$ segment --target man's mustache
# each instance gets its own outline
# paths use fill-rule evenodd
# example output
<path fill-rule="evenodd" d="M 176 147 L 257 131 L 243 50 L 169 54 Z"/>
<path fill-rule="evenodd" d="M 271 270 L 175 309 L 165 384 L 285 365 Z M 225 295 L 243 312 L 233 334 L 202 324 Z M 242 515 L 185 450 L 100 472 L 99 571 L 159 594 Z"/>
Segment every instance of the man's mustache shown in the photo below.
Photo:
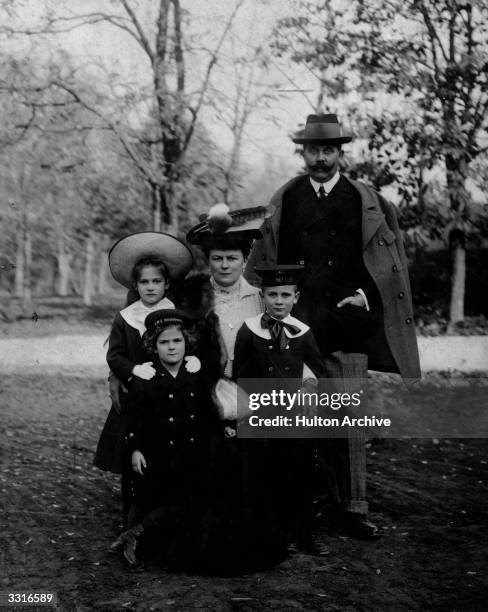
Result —
<path fill-rule="evenodd" d="M 314 170 L 319 170 L 321 169 L 326 170 L 330 169 L 330 166 L 327 164 L 320 162 L 310 166 L 311 169 Z"/>

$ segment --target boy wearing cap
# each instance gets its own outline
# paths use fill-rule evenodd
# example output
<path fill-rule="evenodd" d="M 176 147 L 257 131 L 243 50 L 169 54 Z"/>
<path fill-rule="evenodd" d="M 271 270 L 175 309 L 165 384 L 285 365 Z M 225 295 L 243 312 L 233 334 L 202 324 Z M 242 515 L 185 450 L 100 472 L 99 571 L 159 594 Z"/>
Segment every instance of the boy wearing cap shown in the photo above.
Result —
<path fill-rule="evenodd" d="M 299 298 L 298 281 L 302 266 L 284 265 L 277 267 L 254 268 L 262 279 L 262 294 L 266 313 L 245 320 L 237 335 L 233 376 L 235 380 L 268 378 L 281 380 L 280 386 L 286 387 L 298 379 L 303 383 L 304 373 L 308 369 L 317 379 L 324 375 L 324 364 L 310 327 L 289 314 Z M 328 548 L 315 541 L 311 531 L 313 494 L 312 481 L 314 459 L 312 446 L 308 440 L 273 439 L 268 441 L 268 465 L 273 485 L 272 502 L 278 521 L 288 533 L 290 552 L 298 550 L 320 556 L 328 554 Z"/>

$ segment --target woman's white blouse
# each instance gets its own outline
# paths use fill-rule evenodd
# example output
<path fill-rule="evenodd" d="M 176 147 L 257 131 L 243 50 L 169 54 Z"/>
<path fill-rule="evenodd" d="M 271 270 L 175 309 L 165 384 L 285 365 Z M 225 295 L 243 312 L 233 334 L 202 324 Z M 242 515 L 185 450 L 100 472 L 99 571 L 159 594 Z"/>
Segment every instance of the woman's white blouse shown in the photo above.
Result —
<path fill-rule="evenodd" d="M 224 374 L 229 377 L 232 375 L 232 368 L 234 356 L 234 349 L 237 333 L 245 319 L 255 316 L 262 313 L 264 309 L 262 300 L 259 289 L 251 285 L 241 276 L 235 284 L 229 287 L 223 287 L 219 285 L 211 277 L 211 281 L 214 292 L 214 308 L 219 320 L 221 334 L 226 349 L 227 359 Z"/>

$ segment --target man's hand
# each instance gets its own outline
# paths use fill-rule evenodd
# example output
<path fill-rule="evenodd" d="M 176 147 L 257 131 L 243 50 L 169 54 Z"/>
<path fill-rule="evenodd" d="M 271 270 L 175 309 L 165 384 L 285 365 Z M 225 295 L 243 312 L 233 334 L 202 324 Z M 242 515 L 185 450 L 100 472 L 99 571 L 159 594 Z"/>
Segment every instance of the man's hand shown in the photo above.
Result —
<path fill-rule="evenodd" d="M 348 304 L 357 307 L 364 308 L 366 305 L 365 301 L 362 295 L 357 293 L 352 296 L 349 296 L 340 301 L 337 305 L 338 309 Z"/>
<path fill-rule="evenodd" d="M 136 450 L 132 452 L 131 460 L 133 471 L 140 475 L 143 475 L 143 470 L 147 467 L 145 459 L 143 454 L 140 451 Z"/>
<path fill-rule="evenodd" d="M 132 374 L 144 380 L 150 380 L 155 376 L 156 372 L 153 366 L 152 367 L 152 362 L 146 362 L 139 365 L 134 366 L 133 371 L 132 369 Z"/>
<path fill-rule="evenodd" d="M 224 427 L 224 434 L 225 438 L 229 438 L 236 437 L 236 429 L 228 425 Z"/>

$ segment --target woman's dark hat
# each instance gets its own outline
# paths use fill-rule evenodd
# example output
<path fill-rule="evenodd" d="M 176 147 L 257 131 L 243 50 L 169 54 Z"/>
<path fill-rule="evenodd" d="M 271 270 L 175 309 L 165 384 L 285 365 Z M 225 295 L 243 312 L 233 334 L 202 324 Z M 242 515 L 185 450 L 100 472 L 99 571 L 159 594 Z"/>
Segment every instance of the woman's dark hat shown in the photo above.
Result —
<path fill-rule="evenodd" d="M 262 287 L 269 287 L 287 285 L 295 285 L 299 284 L 301 272 L 305 269 L 300 265 L 281 265 L 278 266 L 255 267 L 254 270 L 262 279 Z"/>
<path fill-rule="evenodd" d="M 293 139 L 293 143 L 302 144 L 313 143 L 318 144 L 322 143 L 327 144 L 338 145 L 352 141 L 352 136 L 343 134 L 342 129 L 338 121 L 336 114 L 320 114 L 318 115 L 309 115 L 307 118 L 305 128 L 297 133 Z"/>
<path fill-rule="evenodd" d="M 109 264 L 111 272 L 115 280 L 127 288 L 132 287 L 132 272 L 136 263 L 142 259 L 152 257 L 162 260 L 166 266 L 170 278 L 175 279 L 184 277 L 193 265 L 193 257 L 191 251 L 185 243 L 169 234 L 158 232 L 138 232 L 125 237 L 116 242 L 109 251 Z"/>
<path fill-rule="evenodd" d="M 169 325 L 173 324 L 182 325 L 185 327 L 189 327 L 193 321 L 191 317 L 184 311 L 177 309 L 159 309 L 148 314 L 145 320 L 145 325 L 147 333 L 151 333 L 157 326 L 164 325 Z"/>
<path fill-rule="evenodd" d="M 209 213 L 200 217 L 200 222 L 191 228 L 187 234 L 186 239 L 190 244 L 199 245 L 205 248 L 241 248 L 245 246 L 250 247 L 252 240 L 262 238 L 261 226 L 264 220 L 269 214 L 268 208 L 261 206 L 230 211 L 226 204 L 217 204 L 210 209 Z"/>

